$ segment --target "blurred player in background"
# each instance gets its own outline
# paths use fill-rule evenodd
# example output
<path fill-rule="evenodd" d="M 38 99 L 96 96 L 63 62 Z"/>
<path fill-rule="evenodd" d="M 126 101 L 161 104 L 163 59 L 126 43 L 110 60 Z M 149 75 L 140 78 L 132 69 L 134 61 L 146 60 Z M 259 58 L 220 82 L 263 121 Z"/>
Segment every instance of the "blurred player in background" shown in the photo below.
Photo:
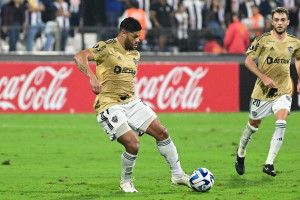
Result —
<path fill-rule="evenodd" d="M 137 192 L 132 182 L 131 177 L 139 149 L 139 141 L 138 136 L 142 136 L 144 132 L 152 136 L 156 139 L 157 147 L 159 151 L 165 158 L 170 167 L 172 175 L 171 182 L 176 185 L 185 185 L 190 187 L 189 180 L 189 176 L 184 173 L 180 164 L 176 148 L 167 131 L 162 125 L 154 111 L 142 101 L 134 96 L 134 79 L 140 58 L 140 54 L 136 50 L 139 42 L 142 28 L 140 23 L 135 18 L 129 17 L 121 21 L 119 35 L 115 38 L 99 42 L 92 48 L 81 51 L 74 56 L 77 67 L 82 72 L 89 78 L 90 85 L 94 93 L 97 95 L 95 100 L 94 107 L 97 117 L 99 123 L 112 141 L 116 139 L 121 144 L 125 147 L 125 151 L 121 156 L 122 169 L 120 186 L 120 190 L 127 192 Z M 89 66 L 88 61 L 96 61 L 96 76 L 92 71 Z"/>
<path fill-rule="evenodd" d="M 258 130 L 263 118 L 267 117 L 274 113 L 276 121 L 275 124 L 275 130 L 272 137 L 268 156 L 262 171 L 270 176 L 276 176 L 276 172 L 274 168 L 273 162 L 282 144 L 286 127 L 286 120 L 291 108 L 292 96 L 292 84 L 290 78 L 290 68 L 291 56 L 295 57 L 295 64 L 298 75 L 300 78 L 300 41 L 294 36 L 287 33 L 286 30 L 289 23 L 289 14 L 288 10 L 282 7 L 278 7 L 272 11 L 272 22 L 273 30 L 272 30 L 261 35 L 254 40 L 246 52 L 248 55 L 245 61 L 245 64 L 248 69 L 257 76 L 257 79 L 251 97 L 249 115 L 249 121 L 243 131 L 241 137 L 236 159 L 235 167 L 238 174 L 243 175 L 245 171 L 244 161 L 246 154 L 246 148 L 251 138 L 252 134 Z M 300 93 L 300 82 L 297 83 L 297 92 Z M 255 62 L 255 59 L 258 59 L 258 67 Z"/>

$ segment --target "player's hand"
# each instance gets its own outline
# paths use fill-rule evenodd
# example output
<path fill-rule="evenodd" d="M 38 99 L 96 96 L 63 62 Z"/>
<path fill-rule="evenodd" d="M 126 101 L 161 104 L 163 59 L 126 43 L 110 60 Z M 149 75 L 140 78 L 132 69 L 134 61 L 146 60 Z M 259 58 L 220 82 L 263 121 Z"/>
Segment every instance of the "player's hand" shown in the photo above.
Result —
<path fill-rule="evenodd" d="M 271 88 L 275 87 L 276 86 L 273 80 L 270 78 L 264 75 L 261 79 L 266 87 Z"/>
<path fill-rule="evenodd" d="M 97 96 L 100 92 L 101 94 L 102 88 L 102 86 L 96 78 L 91 78 L 90 81 L 90 85 L 92 89 L 92 90 Z"/>
<path fill-rule="evenodd" d="M 300 95 L 300 81 L 298 81 L 297 87 L 297 91 Z"/>

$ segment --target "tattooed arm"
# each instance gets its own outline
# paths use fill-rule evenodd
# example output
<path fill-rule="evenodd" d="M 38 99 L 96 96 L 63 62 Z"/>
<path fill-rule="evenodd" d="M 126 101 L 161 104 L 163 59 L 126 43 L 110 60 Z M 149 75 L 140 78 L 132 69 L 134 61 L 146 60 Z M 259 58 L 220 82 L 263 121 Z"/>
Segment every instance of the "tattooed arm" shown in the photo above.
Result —
<path fill-rule="evenodd" d="M 97 79 L 96 75 L 93 73 L 89 66 L 88 61 L 93 61 L 94 59 L 94 57 L 90 50 L 86 49 L 86 50 L 81 51 L 74 56 L 74 58 L 77 68 L 88 77 L 90 81 L 90 85 L 92 89 L 92 90 L 95 94 L 99 94 L 101 92 L 102 86 Z"/>

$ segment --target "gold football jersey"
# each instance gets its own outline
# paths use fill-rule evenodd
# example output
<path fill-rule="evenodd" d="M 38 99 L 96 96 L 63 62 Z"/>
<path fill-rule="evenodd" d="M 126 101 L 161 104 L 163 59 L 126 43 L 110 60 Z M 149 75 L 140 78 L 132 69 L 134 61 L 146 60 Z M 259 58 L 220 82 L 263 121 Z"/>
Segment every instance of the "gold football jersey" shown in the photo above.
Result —
<path fill-rule="evenodd" d="M 292 86 L 290 78 L 290 70 L 291 58 L 292 56 L 298 58 L 300 57 L 300 42 L 295 36 L 288 34 L 287 35 L 284 40 L 280 40 L 275 37 L 272 30 L 263 34 L 256 38 L 249 47 L 246 53 L 253 58 L 258 60 L 258 67 L 261 72 L 273 80 L 276 86 L 272 89 L 264 86 L 262 79 L 257 78 L 251 97 L 255 99 L 266 100 L 273 100 L 285 94 L 290 95 L 292 94 Z"/>
<path fill-rule="evenodd" d="M 134 50 L 130 51 L 125 50 L 116 38 L 105 41 L 101 41 L 97 43 L 94 47 L 89 49 L 94 56 L 96 63 L 96 74 L 97 78 L 102 85 L 102 92 L 96 96 L 94 104 L 94 109 L 97 115 L 109 107 L 114 105 L 123 104 L 135 99 L 134 90 L 134 78 L 136 74 L 137 70 L 138 63 L 140 59 L 140 55 L 138 51 Z"/>

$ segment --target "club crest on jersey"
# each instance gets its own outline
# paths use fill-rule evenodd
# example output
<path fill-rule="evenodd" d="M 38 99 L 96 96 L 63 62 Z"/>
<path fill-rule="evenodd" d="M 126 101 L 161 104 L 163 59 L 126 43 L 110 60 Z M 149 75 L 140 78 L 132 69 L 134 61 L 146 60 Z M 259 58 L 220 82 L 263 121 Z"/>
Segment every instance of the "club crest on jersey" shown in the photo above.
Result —
<path fill-rule="evenodd" d="M 117 123 L 118 121 L 118 120 L 117 116 L 113 116 L 115 117 L 112 117 L 112 122 Z"/>
<path fill-rule="evenodd" d="M 288 50 L 291 54 L 293 51 L 293 47 L 288 47 Z"/>

